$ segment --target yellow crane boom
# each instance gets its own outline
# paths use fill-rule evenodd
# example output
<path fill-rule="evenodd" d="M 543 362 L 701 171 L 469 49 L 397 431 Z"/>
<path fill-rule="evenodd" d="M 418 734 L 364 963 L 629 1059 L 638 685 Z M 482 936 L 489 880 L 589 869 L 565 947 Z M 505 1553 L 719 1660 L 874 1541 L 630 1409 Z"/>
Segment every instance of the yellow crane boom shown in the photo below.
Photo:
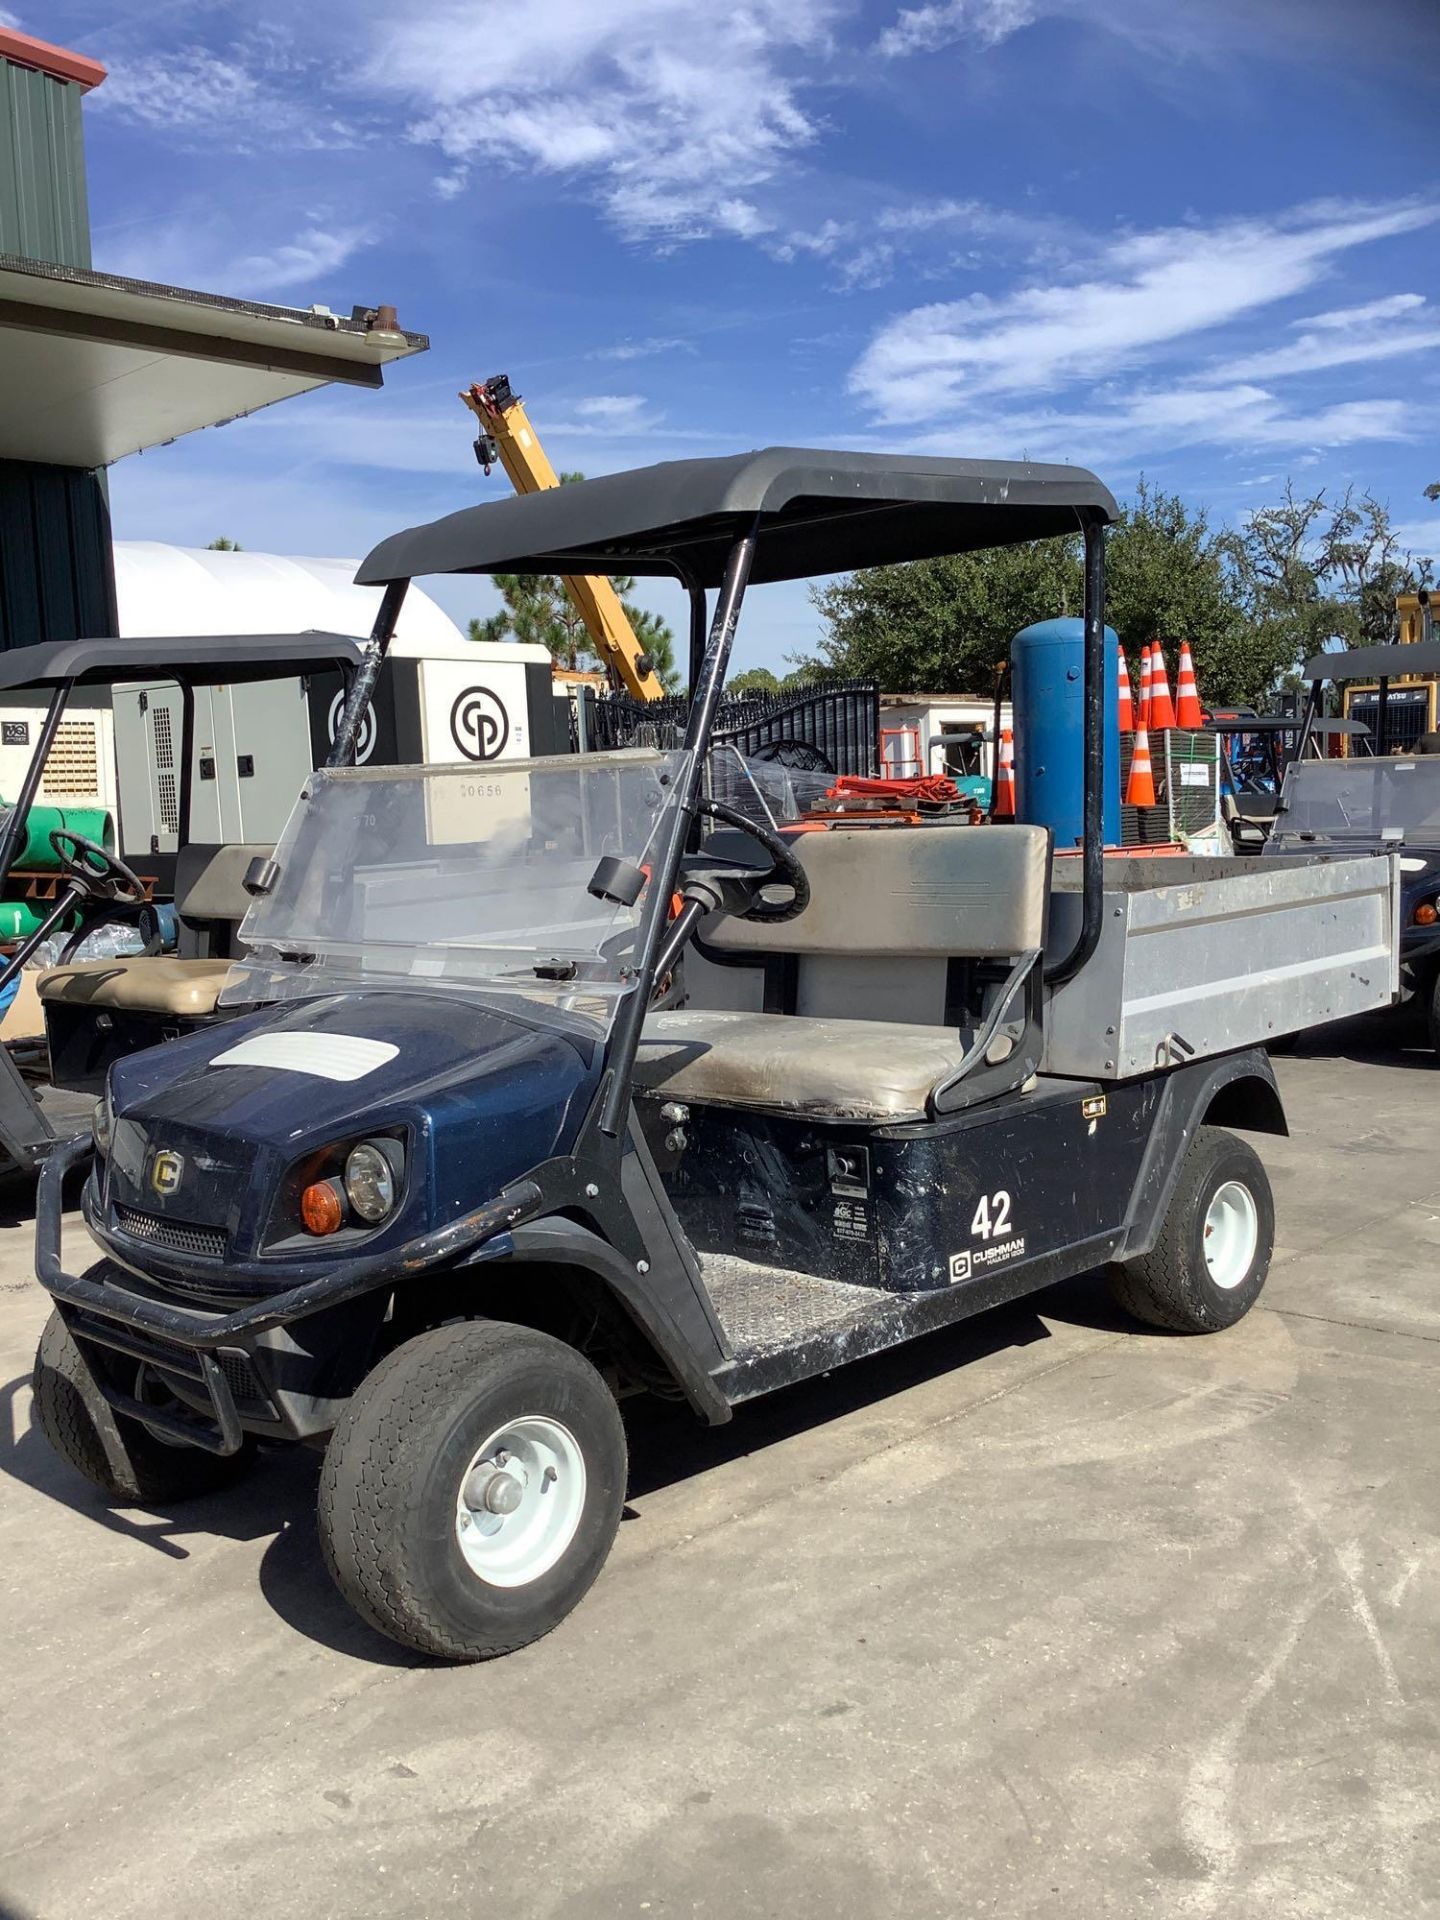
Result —
<path fill-rule="evenodd" d="M 476 417 L 481 429 L 475 449 L 487 473 L 497 458 L 518 494 L 524 495 L 556 487 L 560 481 L 542 448 L 518 395 L 513 392 L 507 375 L 474 384 L 458 396 Z M 660 699 L 665 691 L 649 657 L 641 647 L 616 592 L 605 577 L 564 576 L 563 583 L 584 624 L 600 662 L 633 697 L 648 701 Z"/>

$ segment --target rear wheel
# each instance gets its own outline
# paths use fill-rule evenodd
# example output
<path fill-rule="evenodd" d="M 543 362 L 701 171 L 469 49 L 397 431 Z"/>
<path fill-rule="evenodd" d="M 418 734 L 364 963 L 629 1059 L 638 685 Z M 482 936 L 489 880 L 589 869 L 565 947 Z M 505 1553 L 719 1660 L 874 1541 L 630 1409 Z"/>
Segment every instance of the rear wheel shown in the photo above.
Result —
<path fill-rule="evenodd" d="M 1237 1323 L 1257 1300 L 1269 1269 L 1274 1237 L 1274 1210 L 1270 1185 L 1260 1159 L 1249 1145 L 1221 1128 L 1201 1127 L 1190 1145 L 1158 1238 L 1149 1253 L 1111 1268 L 1112 1289 L 1117 1302 L 1128 1312 L 1151 1325 L 1182 1332 L 1213 1332 Z"/>
<path fill-rule="evenodd" d="M 574 1608 L 597 1576 L 613 1543 L 624 1498 L 627 1460 L 623 1426 L 612 1394 L 591 1364 L 563 1342 L 529 1329 L 495 1322 L 471 1322 L 426 1331 L 395 1351 L 375 1369 L 350 1402 L 328 1445 L 319 1498 L 319 1531 L 326 1562 L 345 1599 L 373 1626 L 413 1650 L 453 1660 L 478 1660 L 511 1651 L 547 1633 Z"/>
<path fill-rule="evenodd" d="M 139 1422 L 112 1409 L 101 1394 L 87 1365 L 58 1311 L 54 1311 L 41 1334 L 32 1376 L 33 1413 L 37 1426 L 56 1453 L 117 1505 L 162 1505 L 207 1493 L 232 1483 L 249 1466 L 253 1451 L 248 1445 L 235 1455 L 219 1456 L 198 1448 L 163 1440 Z"/>

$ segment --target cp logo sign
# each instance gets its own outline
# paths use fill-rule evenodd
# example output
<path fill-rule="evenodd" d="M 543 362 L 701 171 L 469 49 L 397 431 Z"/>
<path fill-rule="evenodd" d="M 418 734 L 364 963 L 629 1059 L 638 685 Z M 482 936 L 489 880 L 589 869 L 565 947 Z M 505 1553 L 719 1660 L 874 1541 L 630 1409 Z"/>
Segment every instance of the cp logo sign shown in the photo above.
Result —
<path fill-rule="evenodd" d="M 510 728 L 507 712 L 501 700 L 488 687 L 469 687 L 456 698 L 451 711 L 450 728 L 453 739 L 461 754 L 469 760 L 484 761 L 495 759 L 501 754 L 508 740 Z"/>
<path fill-rule="evenodd" d="M 374 751 L 376 740 L 376 720 L 373 704 L 368 703 L 362 720 L 356 750 L 356 764 L 364 764 Z M 327 722 L 328 738 L 332 748 L 336 739 L 345 704 L 344 690 L 336 694 L 330 705 Z"/>

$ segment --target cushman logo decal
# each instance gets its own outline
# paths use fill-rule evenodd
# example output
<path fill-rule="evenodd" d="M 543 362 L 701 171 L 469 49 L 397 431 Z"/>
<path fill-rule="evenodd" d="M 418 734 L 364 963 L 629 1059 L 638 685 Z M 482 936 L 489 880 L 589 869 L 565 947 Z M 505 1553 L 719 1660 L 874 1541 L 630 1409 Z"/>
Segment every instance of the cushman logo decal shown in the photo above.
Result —
<path fill-rule="evenodd" d="M 173 1195 L 179 1188 L 183 1175 L 185 1163 L 181 1154 L 168 1150 L 160 1150 L 155 1155 L 151 1166 L 150 1183 L 155 1192 L 162 1196 Z"/>

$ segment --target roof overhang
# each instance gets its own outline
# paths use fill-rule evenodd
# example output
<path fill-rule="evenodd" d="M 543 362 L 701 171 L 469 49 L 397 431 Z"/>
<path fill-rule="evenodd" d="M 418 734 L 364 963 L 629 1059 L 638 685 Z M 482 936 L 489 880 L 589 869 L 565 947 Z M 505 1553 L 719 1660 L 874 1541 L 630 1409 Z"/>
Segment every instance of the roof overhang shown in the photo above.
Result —
<path fill-rule="evenodd" d="M 392 309 L 358 309 L 349 317 L 250 302 L 0 254 L 0 458 L 93 469 L 205 426 L 222 424 L 284 398 L 335 382 L 379 388 L 384 364 L 427 349 L 427 337 L 398 329 Z"/>

